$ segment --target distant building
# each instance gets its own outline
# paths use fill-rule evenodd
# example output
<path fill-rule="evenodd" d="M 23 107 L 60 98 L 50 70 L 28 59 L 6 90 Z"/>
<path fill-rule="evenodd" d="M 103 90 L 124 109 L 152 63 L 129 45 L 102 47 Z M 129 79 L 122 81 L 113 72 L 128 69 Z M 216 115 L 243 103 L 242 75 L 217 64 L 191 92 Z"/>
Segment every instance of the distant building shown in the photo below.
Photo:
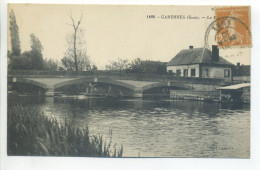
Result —
<path fill-rule="evenodd" d="M 236 63 L 238 64 L 232 68 L 233 81 L 239 83 L 243 83 L 250 82 L 250 72 L 251 66 L 249 65 L 240 65 L 240 63 Z"/>
<path fill-rule="evenodd" d="M 222 79 L 228 81 L 232 81 L 232 66 L 235 66 L 234 65 L 223 58 L 219 56 L 219 50 L 217 46 L 213 45 L 212 48 L 212 53 L 209 49 L 205 48 L 193 48 L 193 46 L 190 46 L 189 49 L 185 49 L 180 51 L 172 60 L 167 63 L 167 72 L 176 75 L 176 76 L 187 77 L 209 78 Z"/>

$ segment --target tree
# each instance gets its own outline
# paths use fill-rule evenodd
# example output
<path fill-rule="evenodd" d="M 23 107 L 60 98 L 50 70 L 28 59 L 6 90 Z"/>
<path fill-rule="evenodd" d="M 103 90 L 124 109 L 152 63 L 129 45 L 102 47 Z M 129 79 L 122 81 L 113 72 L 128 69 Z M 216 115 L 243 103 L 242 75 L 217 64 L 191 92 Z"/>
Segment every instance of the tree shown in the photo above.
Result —
<path fill-rule="evenodd" d="M 137 58 L 131 62 L 129 70 L 130 68 L 131 72 L 138 73 L 144 72 L 143 71 L 142 63 L 143 63 L 140 58 Z"/>
<path fill-rule="evenodd" d="M 11 60 L 10 61 L 10 69 L 17 70 L 28 70 L 32 69 L 32 64 L 31 57 L 32 59 L 31 52 L 32 51 L 27 51 L 23 53 L 19 56 L 13 56 Z"/>
<path fill-rule="evenodd" d="M 42 70 L 44 67 L 43 57 L 42 54 L 43 48 L 39 39 L 33 34 L 30 35 L 31 41 L 31 49 L 30 51 L 26 51 L 21 54 L 18 56 L 15 55 L 10 58 L 10 63 L 9 65 L 10 69 L 19 70 Z"/>
<path fill-rule="evenodd" d="M 58 70 L 58 62 L 53 60 L 54 59 L 44 59 L 44 69 L 46 70 L 50 70 L 54 71 Z"/>
<path fill-rule="evenodd" d="M 85 37 L 85 33 L 84 29 L 78 29 L 77 36 L 77 40 L 75 45 L 75 32 L 73 32 L 73 34 L 68 35 L 67 40 L 66 38 L 67 44 L 66 53 L 65 51 L 64 56 L 61 60 L 62 64 L 65 68 L 67 70 L 69 70 L 74 71 L 72 70 L 79 71 L 87 71 L 92 70 L 91 63 L 89 58 L 90 58 L 87 54 L 86 46 L 86 42 L 84 38 Z M 76 61 L 75 58 L 75 48 L 76 50 Z M 76 45 L 76 49 L 75 47 Z"/>
<path fill-rule="evenodd" d="M 78 63 L 77 48 L 77 34 L 79 30 L 79 26 L 81 22 L 82 18 L 82 13 L 81 16 L 78 22 L 75 22 L 73 17 L 71 13 L 70 12 L 70 17 L 72 24 L 68 24 L 72 26 L 74 31 L 73 36 L 73 50 L 74 58 L 75 70 L 77 71 L 79 70 Z"/>
<path fill-rule="evenodd" d="M 121 59 L 119 57 L 117 61 L 111 61 L 110 64 L 105 66 L 106 68 L 106 70 L 110 70 L 121 71 L 125 70 L 129 68 L 129 64 L 127 59 Z"/>
<path fill-rule="evenodd" d="M 39 70 L 43 69 L 44 65 L 42 51 L 43 51 L 43 47 L 39 39 L 33 34 L 30 35 L 31 41 L 31 49 L 30 53 L 31 53 L 30 55 L 32 64 L 32 68 L 31 69 L 35 70 Z"/>
<path fill-rule="evenodd" d="M 129 69 L 127 71 L 134 73 L 150 73 L 161 74 L 165 74 L 167 73 L 166 68 L 166 62 L 155 61 L 147 60 L 141 60 L 140 58 L 136 58 L 138 59 L 133 60 L 130 65 Z"/>
<path fill-rule="evenodd" d="M 13 10 L 11 10 L 9 15 L 10 23 L 9 30 L 10 30 L 11 46 L 11 52 L 9 56 L 9 57 L 16 56 L 20 56 L 21 54 L 20 42 L 19 35 L 19 30 L 18 26 L 16 22 L 16 19 L 15 14 Z"/>

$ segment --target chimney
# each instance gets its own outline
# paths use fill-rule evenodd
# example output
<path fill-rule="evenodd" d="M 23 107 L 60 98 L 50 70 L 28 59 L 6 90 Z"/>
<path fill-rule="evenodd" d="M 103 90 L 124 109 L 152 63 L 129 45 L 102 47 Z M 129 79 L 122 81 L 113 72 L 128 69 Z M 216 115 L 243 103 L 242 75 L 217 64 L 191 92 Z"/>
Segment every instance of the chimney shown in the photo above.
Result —
<path fill-rule="evenodd" d="M 238 62 L 237 65 L 237 67 L 240 67 L 240 62 Z"/>
<path fill-rule="evenodd" d="M 219 60 L 219 50 L 217 46 L 218 45 L 212 45 L 212 61 L 218 62 Z"/>
<path fill-rule="evenodd" d="M 189 46 L 189 49 L 193 49 L 193 46 Z"/>

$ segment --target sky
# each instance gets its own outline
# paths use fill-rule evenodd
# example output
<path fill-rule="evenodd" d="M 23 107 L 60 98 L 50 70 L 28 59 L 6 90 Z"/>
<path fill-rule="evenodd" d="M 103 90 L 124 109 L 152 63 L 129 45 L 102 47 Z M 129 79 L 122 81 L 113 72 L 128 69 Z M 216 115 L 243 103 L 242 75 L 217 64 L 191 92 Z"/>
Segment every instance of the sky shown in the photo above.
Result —
<path fill-rule="evenodd" d="M 86 45 L 87 53 L 92 63 L 98 66 L 99 69 L 104 69 L 107 64 L 111 61 L 119 58 L 131 61 L 138 57 L 144 60 L 151 60 L 167 62 L 171 60 L 180 50 L 187 49 L 191 44 L 195 48 L 203 47 L 205 43 L 204 40 L 206 29 L 214 19 L 215 13 L 211 6 L 150 6 L 134 5 L 130 6 L 114 5 L 65 5 L 13 4 L 9 4 L 9 12 L 12 8 L 15 13 L 18 26 L 22 52 L 30 49 L 30 34 L 34 33 L 42 43 L 44 50 L 43 54 L 44 58 L 51 58 L 59 61 L 63 58 L 66 47 L 66 38 L 73 33 L 73 29 L 70 25 L 71 21 L 69 16 L 71 12 L 74 19 L 78 20 L 82 14 L 83 18 L 81 23 L 80 28 L 85 30 L 85 37 L 81 37 L 86 40 Z M 235 49 L 220 49 L 220 55 L 229 61 L 235 64 L 239 62 L 246 65 L 250 64 L 250 48 L 237 48 Z M 180 15 L 185 16 L 185 19 L 165 19 L 166 15 Z M 200 17 L 200 19 L 188 19 L 189 15 L 193 17 Z M 147 18 L 147 15 L 155 15 L 157 18 Z M 214 44 L 213 39 L 213 33 L 210 38 L 213 41 L 208 44 L 210 45 Z M 209 16 L 212 19 L 205 19 Z M 8 43 L 10 50 L 10 40 Z"/>

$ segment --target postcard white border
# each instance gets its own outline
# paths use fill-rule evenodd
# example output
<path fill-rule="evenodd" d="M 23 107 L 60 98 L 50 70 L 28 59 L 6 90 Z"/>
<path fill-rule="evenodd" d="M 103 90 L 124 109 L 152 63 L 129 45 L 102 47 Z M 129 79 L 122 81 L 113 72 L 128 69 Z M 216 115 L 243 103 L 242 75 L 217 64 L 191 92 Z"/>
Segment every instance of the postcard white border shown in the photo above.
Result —
<path fill-rule="evenodd" d="M 213 1 L 207 0 L 200 0 L 196 1 L 188 0 L 164 0 L 163 2 L 159 0 L 77 0 L 1 0 L 1 16 L 1 33 L 0 50 L 1 54 L 0 65 L 0 104 L 1 114 L 0 120 L 1 132 L 0 139 L 1 146 L 0 150 L 1 154 L 0 159 L 1 162 L 0 169 L 7 170 L 40 170 L 53 169 L 57 170 L 86 169 L 122 169 L 126 170 L 141 169 L 167 169 L 188 170 L 192 169 L 207 170 L 253 170 L 260 169 L 260 103 L 260 77 L 259 79 L 260 69 L 259 65 L 260 61 L 260 10 L 260 3 L 255 0 L 254 1 L 238 0 L 218 0 Z M 7 3 L 21 3 L 68 4 L 123 4 L 170 5 L 251 5 L 251 15 L 253 44 L 251 58 L 252 73 L 251 75 L 252 85 L 251 89 L 252 93 L 251 114 L 251 159 L 225 159 L 193 158 L 119 158 L 93 158 L 49 157 L 8 157 L 6 153 L 6 135 L 6 118 L 7 80 L 7 43 Z"/>

